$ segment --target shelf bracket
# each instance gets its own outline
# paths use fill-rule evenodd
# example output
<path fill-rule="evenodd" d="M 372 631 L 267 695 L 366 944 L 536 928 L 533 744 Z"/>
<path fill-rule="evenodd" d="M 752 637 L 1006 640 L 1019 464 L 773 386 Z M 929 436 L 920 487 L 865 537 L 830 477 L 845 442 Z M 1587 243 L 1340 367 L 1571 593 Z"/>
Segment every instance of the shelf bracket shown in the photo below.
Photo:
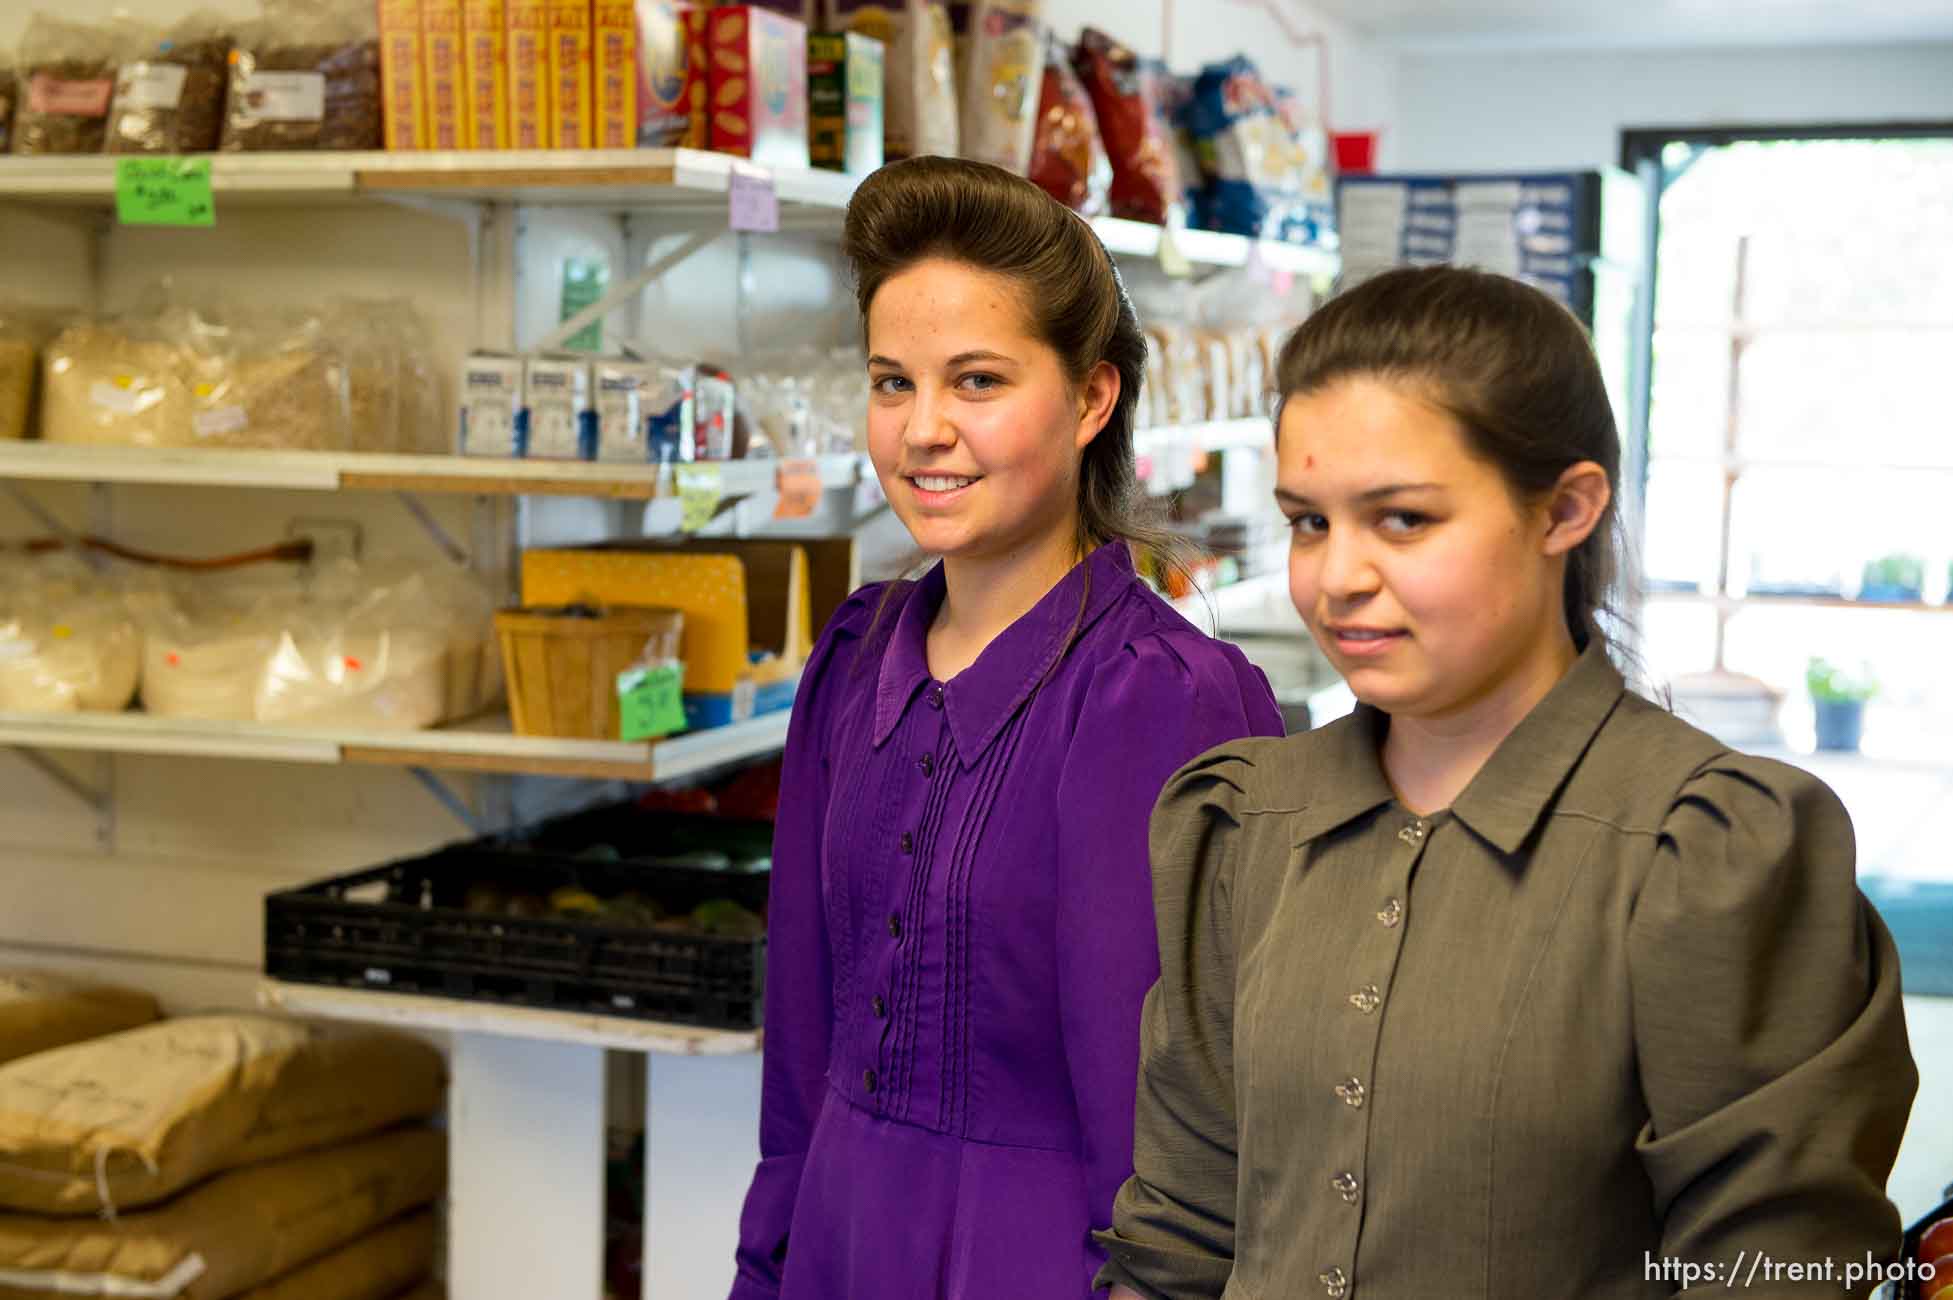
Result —
<path fill-rule="evenodd" d="M 463 826 L 472 834 L 478 836 L 489 834 L 489 829 L 482 818 L 440 777 L 426 768 L 413 767 L 406 769 L 413 778 Z"/>
<path fill-rule="evenodd" d="M 109 786 L 112 781 L 112 757 L 103 755 L 104 785 L 98 789 L 72 774 L 64 767 L 37 749 L 22 745 L 9 747 L 20 759 L 91 812 L 95 816 L 97 840 L 107 846 L 113 835 L 113 795 Z"/>
<path fill-rule="evenodd" d="M 618 283 L 594 303 L 567 318 L 537 341 L 534 351 L 545 352 L 560 348 L 584 329 L 607 318 L 614 311 L 628 304 L 649 285 L 725 234 L 724 230 L 708 230 L 693 234 L 674 250 Z"/>
<path fill-rule="evenodd" d="M 467 566 L 471 559 L 471 552 L 455 540 L 418 498 L 409 492 L 397 493 L 397 498 L 435 544 L 456 564 Z"/>

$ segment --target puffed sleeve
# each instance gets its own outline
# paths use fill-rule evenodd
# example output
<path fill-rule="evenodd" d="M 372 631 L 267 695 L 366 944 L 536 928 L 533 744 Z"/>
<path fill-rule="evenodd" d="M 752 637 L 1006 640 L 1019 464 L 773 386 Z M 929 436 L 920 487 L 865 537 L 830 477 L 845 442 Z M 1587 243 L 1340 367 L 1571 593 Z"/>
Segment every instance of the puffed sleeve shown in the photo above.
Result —
<path fill-rule="evenodd" d="M 860 638 L 879 599 L 879 586 L 862 589 L 840 607 L 811 652 L 790 717 L 784 754 L 769 889 L 767 967 L 759 1161 L 741 1216 L 732 1300 L 757 1300 L 778 1295 L 788 1246 L 788 1235 L 815 1118 L 820 1108 L 828 1064 L 832 1007 L 832 969 L 821 896 L 822 841 L 830 784 L 829 721 L 846 686 Z"/>
<path fill-rule="evenodd" d="M 1139 637 L 1094 671 L 1059 780 L 1060 833 L 1057 932 L 1064 937 L 1058 951 L 1058 1001 L 1066 1060 L 1080 1119 L 1089 1213 L 1095 1230 L 1110 1227 L 1114 1197 L 1132 1170 L 1134 1107 L 1142 1003 L 1159 970 L 1147 836 L 1147 811 L 1176 768 L 1223 741 L 1254 735 L 1281 735 L 1281 717 L 1263 677 L 1234 650 L 1190 631 Z M 1078 1282 L 1085 1295 L 1105 1256 L 1093 1241 Z"/>
<path fill-rule="evenodd" d="M 1662 827 L 1650 873 L 1629 923 L 1628 954 L 1638 1066 L 1651 1119 L 1636 1141 L 1663 1227 L 1662 1253 L 1744 1278 L 1757 1260 L 1886 1260 L 1896 1256 L 1901 1239 L 1897 1211 L 1883 1194 L 1918 1084 L 1902 1013 L 1897 953 L 1885 927 L 1856 887 L 1854 834 L 1843 805 L 1821 781 L 1784 763 L 1732 754 L 1712 762 L 1684 784 Z M 1756 1283 L 1746 1296 L 1804 1295 Z"/>
<path fill-rule="evenodd" d="M 1224 747 L 1177 772 L 1159 799 L 1150 823 L 1161 975 L 1144 1002 L 1133 1172 L 1117 1195 L 1111 1232 L 1098 1234 L 1110 1258 L 1096 1280 L 1099 1286 L 1123 1285 L 1153 1300 L 1219 1297 L 1229 1283 L 1235 1252 L 1237 1157 L 1233 1032 L 1236 958 L 1231 906 L 1240 827 L 1237 814 L 1247 766 Z"/>

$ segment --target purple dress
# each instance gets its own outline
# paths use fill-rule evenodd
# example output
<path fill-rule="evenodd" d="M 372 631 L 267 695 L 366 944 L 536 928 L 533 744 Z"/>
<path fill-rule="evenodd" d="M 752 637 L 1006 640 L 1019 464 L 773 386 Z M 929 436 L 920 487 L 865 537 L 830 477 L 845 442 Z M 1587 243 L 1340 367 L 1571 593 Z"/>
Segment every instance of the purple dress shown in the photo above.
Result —
<path fill-rule="evenodd" d="M 1135 576 L 1125 545 L 1101 546 L 948 684 L 931 679 L 924 644 L 945 589 L 940 565 L 918 583 L 897 585 L 876 620 L 884 587 L 863 588 L 840 607 L 810 657 L 787 741 L 772 874 L 760 1163 L 743 1209 L 734 1300 L 904 1300 L 1086 1297 L 1105 1255 L 1090 1234 L 1109 1225 L 1114 1196 L 1131 1170 L 1140 1008 L 1159 971 L 1146 835 L 1150 811 L 1168 776 L 1193 757 L 1231 738 L 1282 734 L 1280 716 L 1264 678 L 1235 648 L 1202 635 Z"/>

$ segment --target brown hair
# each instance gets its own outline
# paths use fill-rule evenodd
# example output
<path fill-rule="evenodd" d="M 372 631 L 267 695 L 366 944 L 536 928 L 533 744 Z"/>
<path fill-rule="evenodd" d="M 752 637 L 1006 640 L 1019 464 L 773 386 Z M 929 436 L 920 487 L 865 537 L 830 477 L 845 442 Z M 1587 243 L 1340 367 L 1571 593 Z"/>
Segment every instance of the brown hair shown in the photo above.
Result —
<path fill-rule="evenodd" d="M 925 260 L 940 258 L 1006 277 L 1019 285 L 1032 335 L 1055 351 L 1070 382 L 1081 386 L 1100 363 L 1111 364 L 1119 374 L 1120 392 L 1109 419 L 1082 454 L 1077 502 L 1079 553 L 1119 540 L 1150 553 L 1163 569 L 1185 569 L 1186 543 L 1150 519 L 1137 477 L 1134 438 L 1135 409 L 1144 377 L 1147 343 L 1117 267 L 1089 224 L 1026 179 L 985 163 L 925 155 L 884 167 L 859 186 L 847 209 L 842 247 L 853 276 L 864 332 L 872 300 L 890 279 Z"/>
<path fill-rule="evenodd" d="M 1339 294 L 1310 317 L 1285 343 L 1278 364 L 1277 430 L 1282 404 L 1353 377 L 1371 377 L 1404 386 L 1451 416 L 1461 426 L 1469 448 L 1498 469 L 1517 498 L 1528 501 L 1551 488 L 1568 467 L 1588 460 L 1602 466 L 1615 493 L 1596 529 L 1568 559 L 1562 603 L 1570 633 L 1582 649 L 1593 636 L 1611 642 L 1599 618 L 1621 619 L 1611 599 L 1623 568 L 1617 509 L 1621 452 L 1614 416 L 1591 342 L 1577 318 L 1547 295 L 1512 278 L 1475 270 L 1439 266 L 1388 271 Z"/>

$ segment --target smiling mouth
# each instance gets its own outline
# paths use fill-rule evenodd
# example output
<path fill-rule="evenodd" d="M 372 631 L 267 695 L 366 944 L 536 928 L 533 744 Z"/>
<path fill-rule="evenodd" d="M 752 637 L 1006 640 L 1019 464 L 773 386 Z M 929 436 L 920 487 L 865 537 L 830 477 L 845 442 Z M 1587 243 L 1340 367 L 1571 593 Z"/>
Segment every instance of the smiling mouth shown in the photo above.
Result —
<path fill-rule="evenodd" d="M 972 477 L 932 475 L 912 475 L 906 476 L 913 485 L 922 491 L 934 494 L 944 494 L 956 491 L 971 485 L 980 479 Z"/>

